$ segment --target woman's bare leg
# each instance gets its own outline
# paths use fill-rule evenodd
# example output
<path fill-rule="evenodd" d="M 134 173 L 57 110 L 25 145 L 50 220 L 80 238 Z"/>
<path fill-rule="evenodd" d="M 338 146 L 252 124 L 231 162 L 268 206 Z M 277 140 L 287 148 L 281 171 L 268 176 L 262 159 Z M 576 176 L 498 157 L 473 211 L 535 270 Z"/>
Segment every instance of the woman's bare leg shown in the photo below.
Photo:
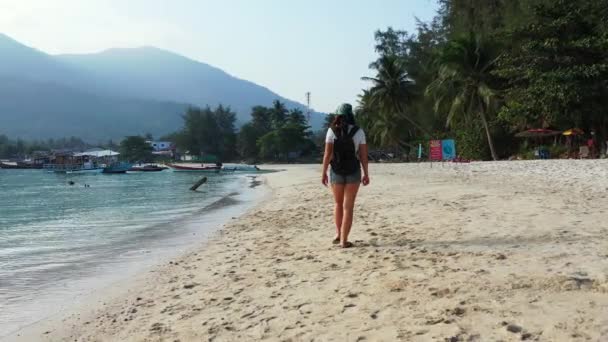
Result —
<path fill-rule="evenodd" d="M 343 205 L 343 214 L 340 237 L 340 243 L 342 247 L 346 246 L 348 241 L 348 237 L 350 232 L 353 220 L 354 209 L 354 205 L 360 183 L 356 183 L 352 184 L 346 184 L 344 188 Z"/>
<path fill-rule="evenodd" d="M 340 240 L 340 235 L 343 218 L 343 204 L 344 200 L 345 184 L 332 184 L 332 189 L 334 196 L 335 201 L 334 214 L 334 218 L 336 229 L 336 235 L 335 240 Z"/>

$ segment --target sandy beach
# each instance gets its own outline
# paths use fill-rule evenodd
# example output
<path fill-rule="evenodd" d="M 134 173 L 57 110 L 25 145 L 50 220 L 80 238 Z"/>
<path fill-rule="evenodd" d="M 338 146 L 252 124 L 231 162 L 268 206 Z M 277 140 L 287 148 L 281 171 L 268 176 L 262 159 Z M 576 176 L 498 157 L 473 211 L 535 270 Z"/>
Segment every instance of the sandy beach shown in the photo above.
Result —
<path fill-rule="evenodd" d="M 12 341 L 427 341 L 608 341 L 608 160 L 576 160 L 455 164 L 371 164 L 371 185 L 360 190 L 351 238 L 356 248 L 340 249 L 331 244 L 334 232 L 331 216 L 334 202 L 330 192 L 320 184 L 319 165 L 280 166 L 287 171 L 264 175 L 263 181 L 273 194 L 245 216 L 235 219 L 198 249 L 95 295 L 87 304 L 38 323 L 6 339 Z"/>

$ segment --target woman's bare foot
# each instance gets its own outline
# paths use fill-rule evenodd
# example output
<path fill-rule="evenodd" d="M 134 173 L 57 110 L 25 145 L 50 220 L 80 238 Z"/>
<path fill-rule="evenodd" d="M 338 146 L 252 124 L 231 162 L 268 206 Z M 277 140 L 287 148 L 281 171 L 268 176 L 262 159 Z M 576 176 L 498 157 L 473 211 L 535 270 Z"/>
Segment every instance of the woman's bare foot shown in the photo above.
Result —
<path fill-rule="evenodd" d="M 337 236 L 332 240 L 332 244 L 339 244 L 340 242 L 340 237 L 339 235 Z"/>
<path fill-rule="evenodd" d="M 343 248 L 350 248 L 354 246 L 351 242 L 345 241 L 347 242 L 340 243 L 340 247 Z"/>

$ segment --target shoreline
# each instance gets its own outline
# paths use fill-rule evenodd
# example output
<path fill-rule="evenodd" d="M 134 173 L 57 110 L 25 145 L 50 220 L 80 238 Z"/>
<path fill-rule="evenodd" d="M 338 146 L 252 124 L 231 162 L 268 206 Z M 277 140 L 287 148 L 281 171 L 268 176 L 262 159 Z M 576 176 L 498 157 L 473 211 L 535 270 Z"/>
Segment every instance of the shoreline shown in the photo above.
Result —
<path fill-rule="evenodd" d="M 331 194 L 319 184 L 318 165 L 282 166 L 288 171 L 264 176 L 272 194 L 238 219 L 229 222 L 203 245 L 142 275 L 111 295 L 101 294 L 96 302 L 62 320 L 41 322 L 10 340 L 146 341 L 235 340 L 295 340 L 402 341 L 569 340 L 597 340 L 608 337 L 608 228 L 604 228 L 605 214 L 608 161 L 587 161 L 579 163 L 540 162 L 476 163 L 431 168 L 423 164 L 371 164 L 371 187 L 362 188 L 356 205 L 352 239 L 357 247 L 345 251 L 330 245 L 333 233 Z"/>
<path fill-rule="evenodd" d="M 78 312 L 89 306 L 105 295 L 113 295 L 113 289 L 128 286 L 135 279 L 161 265 L 203 245 L 220 231 L 225 224 L 246 213 L 268 197 L 266 189 L 251 189 L 252 180 L 244 176 L 236 181 L 243 184 L 237 192 L 228 193 L 205 205 L 196 211 L 174 219 L 168 223 L 158 223 L 151 227 L 150 234 L 155 235 L 157 230 L 169 225 L 180 229 L 179 235 L 166 235 L 161 240 L 150 236 L 144 247 L 139 245 L 125 256 L 116 256 L 117 260 L 109 259 L 95 267 L 97 275 L 92 274 L 82 275 L 65 282 L 65 287 L 70 286 L 71 298 L 54 298 L 57 294 L 44 294 L 33 301 L 20 303 L 22 311 L 29 312 L 37 319 L 21 324 L 14 324 L 15 328 L 11 329 L 11 321 L 6 321 L 7 331 L 0 332 L 0 341 L 11 340 L 22 331 L 30 330 L 40 324 L 44 324 L 48 321 L 56 321 L 72 312 Z M 58 285 L 49 285 L 49 291 L 57 292 Z"/>

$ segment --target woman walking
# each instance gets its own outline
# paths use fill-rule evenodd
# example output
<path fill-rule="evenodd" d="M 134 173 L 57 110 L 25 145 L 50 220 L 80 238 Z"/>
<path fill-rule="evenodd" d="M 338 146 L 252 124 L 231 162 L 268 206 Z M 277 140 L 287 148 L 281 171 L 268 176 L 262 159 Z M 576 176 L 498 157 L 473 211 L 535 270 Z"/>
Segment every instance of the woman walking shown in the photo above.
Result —
<path fill-rule="evenodd" d="M 364 131 L 355 124 L 354 116 L 351 104 L 344 104 L 339 107 L 334 120 L 327 132 L 324 156 L 323 161 L 322 182 L 326 187 L 330 182 L 335 201 L 334 216 L 336 228 L 336 236 L 332 242 L 339 245 L 343 248 L 348 248 L 354 246 L 348 240 L 352 224 L 355 199 L 361 182 L 364 186 L 369 185 L 368 160 L 368 150 Z M 331 163 L 331 170 L 328 177 L 328 169 Z M 363 167 L 363 178 L 360 172 Z"/>

